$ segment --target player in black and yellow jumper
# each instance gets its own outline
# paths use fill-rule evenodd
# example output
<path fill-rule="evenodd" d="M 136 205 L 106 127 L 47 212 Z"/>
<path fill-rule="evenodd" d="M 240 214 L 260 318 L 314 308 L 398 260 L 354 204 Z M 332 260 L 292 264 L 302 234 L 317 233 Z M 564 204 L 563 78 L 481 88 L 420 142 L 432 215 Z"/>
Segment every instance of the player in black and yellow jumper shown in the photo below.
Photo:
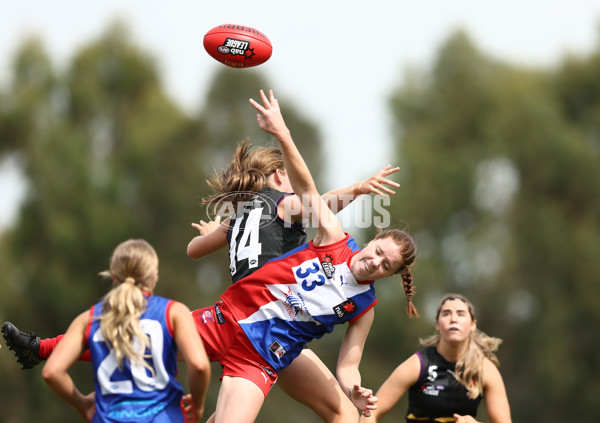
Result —
<path fill-rule="evenodd" d="M 474 307 L 468 299 L 459 294 L 448 294 L 443 297 L 436 314 L 436 333 L 420 342 L 425 348 L 416 352 L 396 368 L 376 393 L 378 400 L 378 408 L 372 411 L 371 417 L 361 417 L 360 423 L 379 422 L 404 395 L 408 391 L 408 409 L 406 415 L 406 422 L 435 423 L 454 422 L 461 423 L 479 423 L 475 418 L 480 401 L 484 399 L 490 423 L 511 423 L 510 409 L 503 380 L 498 368 L 499 362 L 494 352 L 502 341 L 489 336 L 477 329 Z"/>

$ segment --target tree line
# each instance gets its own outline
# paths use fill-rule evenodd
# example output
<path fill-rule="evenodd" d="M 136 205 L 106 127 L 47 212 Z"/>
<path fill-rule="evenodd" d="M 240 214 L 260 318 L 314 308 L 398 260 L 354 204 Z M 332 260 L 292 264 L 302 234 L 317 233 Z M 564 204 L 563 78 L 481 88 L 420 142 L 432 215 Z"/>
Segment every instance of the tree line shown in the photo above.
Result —
<path fill-rule="evenodd" d="M 399 74 L 397 86 L 387 100 L 393 117 L 394 148 L 401 186 L 390 207 L 392 224 L 413 234 L 419 250 L 414 276 L 418 292 L 415 300 L 424 317 L 414 322 L 403 317 L 401 283 L 378 283 L 380 300 L 362 364 L 363 384 L 376 389 L 395 366 L 418 348 L 418 338 L 433 332 L 433 305 L 445 291 L 467 294 L 477 307 L 479 328 L 505 340 L 498 353 L 515 421 L 561 422 L 593 418 L 598 391 L 593 376 L 599 369 L 597 323 L 600 319 L 599 289 L 600 189 L 600 47 L 588 55 L 564 57 L 553 69 L 528 69 L 502 62 L 481 52 L 466 33 L 458 32 L 444 42 L 430 67 Z M 191 261 L 184 251 L 195 230 L 189 224 L 207 217 L 199 201 L 208 194 L 207 177 L 227 164 L 237 143 L 248 136 L 255 145 L 271 143 L 258 128 L 246 100 L 269 83 L 259 69 L 239 71 L 223 68 L 211 76 L 210 89 L 199 111 L 187 115 L 166 95 L 154 56 L 132 43 L 125 24 L 113 23 L 102 36 L 81 48 L 65 67 L 54 64 L 41 39 L 26 39 L 13 57 L 10 81 L 0 90 L 0 160 L 13 160 L 26 178 L 27 190 L 15 224 L 0 234 L 0 317 L 43 337 L 59 335 L 77 313 L 99 299 L 109 288 L 96 274 L 106 268 L 112 248 L 126 238 L 143 237 L 155 246 L 160 258 L 159 294 L 179 300 L 193 308 L 210 304 L 229 283 L 226 252 L 216 254 L 214 260 Z M 38 368 L 22 373 L 7 348 L 0 350 L 0 396 L 7 421 L 35 421 L 43 409 L 44 421 L 79 421 L 43 384 Z M 317 181 L 322 176 L 319 152 L 322 144 L 318 128 L 286 101 L 286 120 Z M 275 389 L 263 409 L 258 421 L 278 421 L 284 412 L 288 422 L 316 421 L 316 416 Z M 333 368 L 339 343 L 335 334 L 310 346 Z M 93 390 L 89 363 L 77 363 L 74 376 Z M 401 421 L 406 407 L 403 401 L 387 419 Z M 216 403 L 216 377 L 206 405 Z"/>

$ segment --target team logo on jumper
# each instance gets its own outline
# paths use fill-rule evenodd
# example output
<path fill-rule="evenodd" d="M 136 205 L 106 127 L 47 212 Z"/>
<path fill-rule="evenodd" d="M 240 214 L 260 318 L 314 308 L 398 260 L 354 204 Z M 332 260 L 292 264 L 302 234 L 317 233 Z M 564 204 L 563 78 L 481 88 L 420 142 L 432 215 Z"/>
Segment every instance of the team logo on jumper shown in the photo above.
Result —
<path fill-rule="evenodd" d="M 322 268 L 324 272 L 328 279 L 332 279 L 335 272 L 335 268 L 332 263 L 332 259 L 331 255 L 326 255 L 321 263 Z"/>
<path fill-rule="evenodd" d="M 207 310 L 203 312 L 201 316 L 201 323 L 205 325 L 209 323 L 214 323 L 213 313 L 209 310 Z"/>
<path fill-rule="evenodd" d="M 286 351 L 277 340 L 269 347 L 269 350 L 279 359 L 281 359 L 286 352 Z"/>
<path fill-rule="evenodd" d="M 242 40 L 238 40 L 233 38 L 228 37 L 223 44 L 216 49 L 222 54 L 234 56 L 243 56 L 247 59 L 252 59 L 253 56 L 255 56 L 254 49 L 250 47 L 250 42 Z"/>
<path fill-rule="evenodd" d="M 357 306 L 356 302 L 352 299 L 347 299 L 346 301 L 334 307 L 333 308 L 334 311 L 337 317 L 340 319 L 356 311 L 357 310 Z"/>
<path fill-rule="evenodd" d="M 421 388 L 423 392 L 424 395 L 435 396 L 439 396 L 440 392 L 444 390 L 445 388 L 444 386 L 440 385 L 433 385 L 429 386 L 423 385 Z"/>
<path fill-rule="evenodd" d="M 285 295 L 285 299 L 283 303 L 286 310 L 290 318 L 295 318 L 297 314 L 302 314 L 302 301 L 295 295 L 293 293 L 289 288 L 287 293 L 282 293 Z"/>
<path fill-rule="evenodd" d="M 221 219 L 221 226 L 227 218 L 232 218 L 231 223 L 235 223 L 233 218 L 240 217 L 246 214 L 248 219 L 251 223 L 246 224 L 255 225 L 257 229 L 268 225 L 277 219 L 277 205 L 276 201 L 264 194 L 250 191 L 232 191 L 213 198 L 206 208 L 206 212 L 208 220 L 212 220 L 218 215 Z M 229 226 L 225 229 L 236 231 L 236 227 Z M 242 231 L 245 229 L 238 226 L 237 231 Z M 254 226 L 250 230 L 254 230 Z"/>

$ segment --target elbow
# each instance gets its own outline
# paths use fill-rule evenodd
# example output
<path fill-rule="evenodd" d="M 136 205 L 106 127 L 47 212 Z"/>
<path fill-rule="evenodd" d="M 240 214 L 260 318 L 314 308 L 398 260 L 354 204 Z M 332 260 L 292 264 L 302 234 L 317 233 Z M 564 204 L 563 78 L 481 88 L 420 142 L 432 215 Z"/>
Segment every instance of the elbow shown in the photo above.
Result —
<path fill-rule="evenodd" d="M 211 372 L 210 361 L 207 359 L 209 358 L 205 356 L 203 357 L 198 357 L 187 364 L 195 371 L 195 372 L 207 375 L 207 377 L 210 377 Z"/>
<path fill-rule="evenodd" d="M 51 385 L 53 380 L 55 379 L 56 375 L 53 369 L 47 365 L 45 365 L 42 370 L 42 374 L 41 372 L 42 377 L 46 384 Z"/>
<path fill-rule="evenodd" d="M 198 372 L 199 372 L 208 376 L 206 377 L 210 377 L 211 372 L 210 363 L 208 360 L 204 360 L 203 362 L 199 363 L 195 366 Z"/>
<path fill-rule="evenodd" d="M 188 245 L 186 250 L 188 257 L 192 258 L 193 259 L 198 259 L 199 257 L 199 256 L 196 252 L 196 250 L 194 244 L 194 240 L 192 240 Z"/>
<path fill-rule="evenodd" d="M 196 259 L 196 258 L 193 253 L 193 251 L 188 245 L 187 251 L 187 255 L 192 259 Z"/>

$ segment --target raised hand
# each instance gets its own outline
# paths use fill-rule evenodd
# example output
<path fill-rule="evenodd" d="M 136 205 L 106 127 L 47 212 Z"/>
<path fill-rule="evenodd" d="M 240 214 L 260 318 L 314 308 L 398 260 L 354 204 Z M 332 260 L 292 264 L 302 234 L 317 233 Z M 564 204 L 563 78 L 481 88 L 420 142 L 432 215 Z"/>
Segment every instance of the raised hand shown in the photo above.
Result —
<path fill-rule="evenodd" d="M 261 106 L 258 102 L 253 99 L 249 100 L 253 107 L 259 112 L 257 115 L 257 121 L 260 128 L 264 131 L 275 136 L 278 139 L 283 136 L 290 133 L 282 116 L 278 101 L 275 97 L 272 90 L 269 90 L 269 96 L 268 100 L 263 90 L 260 90 L 260 94 L 263 105 Z"/>
<path fill-rule="evenodd" d="M 221 217 L 217 215 L 215 219 L 215 220 L 207 222 L 206 222 L 202 220 L 201 219 L 199 223 L 192 223 L 191 225 L 197 229 L 198 229 L 201 235 L 204 236 L 212 232 L 218 228 L 221 222 L 220 218 Z"/>
<path fill-rule="evenodd" d="M 392 168 L 391 165 L 386 165 L 383 169 L 372 176 L 356 184 L 354 190 L 356 195 L 374 193 L 388 198 L 389 194 L 395 194 L 395 191 L 385 186 L 386 185 L 397 187 L 401 185 L 387 178 L 390 175 L 398 171 L 399 167 Z"/>

